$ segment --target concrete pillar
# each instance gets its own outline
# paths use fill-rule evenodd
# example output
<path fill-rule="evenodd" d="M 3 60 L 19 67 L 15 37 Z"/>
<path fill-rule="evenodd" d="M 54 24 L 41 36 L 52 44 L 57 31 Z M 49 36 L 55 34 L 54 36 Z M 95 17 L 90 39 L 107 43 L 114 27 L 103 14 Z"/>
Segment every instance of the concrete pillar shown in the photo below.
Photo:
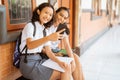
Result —
<path fill-rule="evenodd" d="M 120 25 L 120 0 L 117 0 L 118 10 L 117 8 L 118 12 L 118 22 Z"/>

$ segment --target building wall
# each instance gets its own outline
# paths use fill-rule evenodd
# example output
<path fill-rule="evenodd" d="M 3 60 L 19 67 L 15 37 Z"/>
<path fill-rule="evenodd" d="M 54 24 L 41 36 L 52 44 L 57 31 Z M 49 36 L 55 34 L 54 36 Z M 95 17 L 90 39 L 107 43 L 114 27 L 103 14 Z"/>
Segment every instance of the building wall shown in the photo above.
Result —
<path fill-rule="evenodd" d="M 85 42 L 87 40 L 91 38 L 96 35 L 96 34 L 100 32 L 107 27 L 108 23 L 107 16 L 104 15 L 98 18 L 99 19 L 92 20 L 91 12 L 87 11 L 89 12 L 82 12 L 81 19 L 81 44 Z"/>
<path fill-rule="evenodd" d="M 1 44 L 0 47 L 0 80 L 14 80 L 19 76 L 21 75 L 19 71 L 19 70 L 14 67 L 12 61 L 13 63 L 13 53 L 15 45 L 15 42 L 11 42 L 13 43 Z M 0 1 L 0 6 L 1 4 L 1 0 Z"/>
<path fill-rule="evenodd" d="M 15 44 L 13 41 L 12 43 L 8 43 L 6 44 L 0 45 L 0 80 L 14 80 L 19 76 L 21 75 L 19 71 L 19 70 L 14 67 L 12 61 L 13 63 L 13 53 L 15 45 Z"/>

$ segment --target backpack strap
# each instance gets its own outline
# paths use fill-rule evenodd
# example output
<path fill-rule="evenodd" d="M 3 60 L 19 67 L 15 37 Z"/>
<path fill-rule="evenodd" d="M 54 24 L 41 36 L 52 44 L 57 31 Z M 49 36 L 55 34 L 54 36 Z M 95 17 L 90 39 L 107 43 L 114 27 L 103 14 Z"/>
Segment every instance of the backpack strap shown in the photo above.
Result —
<path fill-rule="evenodd" d="M 33 38 L 35 36 L 36 32 L 36 27 L 35 22 L 32 22 L 32 23 L 34 27 Z"/>
<path fill-rule="evenodd" d="M 26 44 L 22 51 L 23 52 L 25 48 L 26 50 L 25 51 L 25 55 L 24 62 L 27 63 L 27 51 L 28 49 Z M 33 33 L 33 38 L 35 36 L 36 32 L 36 27 L 35 22 L 30 22 L 33 24 L 34 28 Z"/>
<path fill-rule="evenodd" d="M 27 45 L 25 45 L 21 52 L 22 53 L 27 47 Z"/>
<path fill-rule="evenodd" d="M 25 56 L 24 61 L 25 63 L 29 62 L 27 60 L 27 51 L 28 49 L 26 44 Z"/>
<path fill-rule="evenodd" d="M 36 31 L 36 27 L 35 22 L 30 22 L 33 24 L 34 28 L 33 33 L 33 38 L 35 35 Z M 27 45 L 25 45 L 21 52 L 22 53 L 25 49 L 26 47 L 27 49 Z M 20 35 L 22 35 L 21 33 Z M 19 51 L 20 53 L 20 50 Z"/>

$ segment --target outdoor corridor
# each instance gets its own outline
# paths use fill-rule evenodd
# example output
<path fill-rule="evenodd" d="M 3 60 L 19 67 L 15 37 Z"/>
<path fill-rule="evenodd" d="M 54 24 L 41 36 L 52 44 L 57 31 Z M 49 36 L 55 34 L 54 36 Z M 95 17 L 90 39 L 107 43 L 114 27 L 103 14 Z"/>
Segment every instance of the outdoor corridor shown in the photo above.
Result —
<path fill-rule="evenodd" d="M 120 80 L 120 25 L 115 25 L 117 26 L 114 26 L 100 38 L 88 49 L 85 51 L 83 55 L 81 55 L 80 60 L 80 61 L 82 65 L 84 75 L 85 79 L 86 80 Z"/>

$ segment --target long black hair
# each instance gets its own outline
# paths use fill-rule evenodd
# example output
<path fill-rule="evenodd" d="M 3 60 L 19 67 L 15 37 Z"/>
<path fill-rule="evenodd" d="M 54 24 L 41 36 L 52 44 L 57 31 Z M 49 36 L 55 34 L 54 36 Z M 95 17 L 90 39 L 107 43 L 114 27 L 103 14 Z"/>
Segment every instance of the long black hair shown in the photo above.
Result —
<path fill-rule="evenodd" d="M 66 23 L 62 23 L 64 24 L 59 24 L 58 29 L 57 27 L 57 31 L 58 31 L 65 28 L 65 31 L 68 36 L 70 33 L 70 29 L 68 28 Z M 61 10 L 67 11 L 68 15 L 68 18 L 70 16 L 69 9 L 66 7 L 61 7 L 56 10 L 56 14 L 61 11 L 63 11 Z M 62 34 L 65 32 L 61 33 Z"/>
<path fill-rule="evenodd" d="M 32 18 L 31 21 L 32 22 L 34 23 L 36 21 L 40 21 L 39 18 L 39 14 L 38 16 L 37 10 L 42 11 L 45 7 L 49 7 L 53 9 L 53 13 L 54 11 L 54 9 L 52 5 L 48 3 L 43 3 L 41 4 L 37 7 L 35 9 L 33 12 Z M 52 19 L 48 22 L 44 24 L 42 24 L 46 27 L 50 27 L 53 23 L 53 16 Z M 53 14 L 54 16 L 54 13 Z"/>

